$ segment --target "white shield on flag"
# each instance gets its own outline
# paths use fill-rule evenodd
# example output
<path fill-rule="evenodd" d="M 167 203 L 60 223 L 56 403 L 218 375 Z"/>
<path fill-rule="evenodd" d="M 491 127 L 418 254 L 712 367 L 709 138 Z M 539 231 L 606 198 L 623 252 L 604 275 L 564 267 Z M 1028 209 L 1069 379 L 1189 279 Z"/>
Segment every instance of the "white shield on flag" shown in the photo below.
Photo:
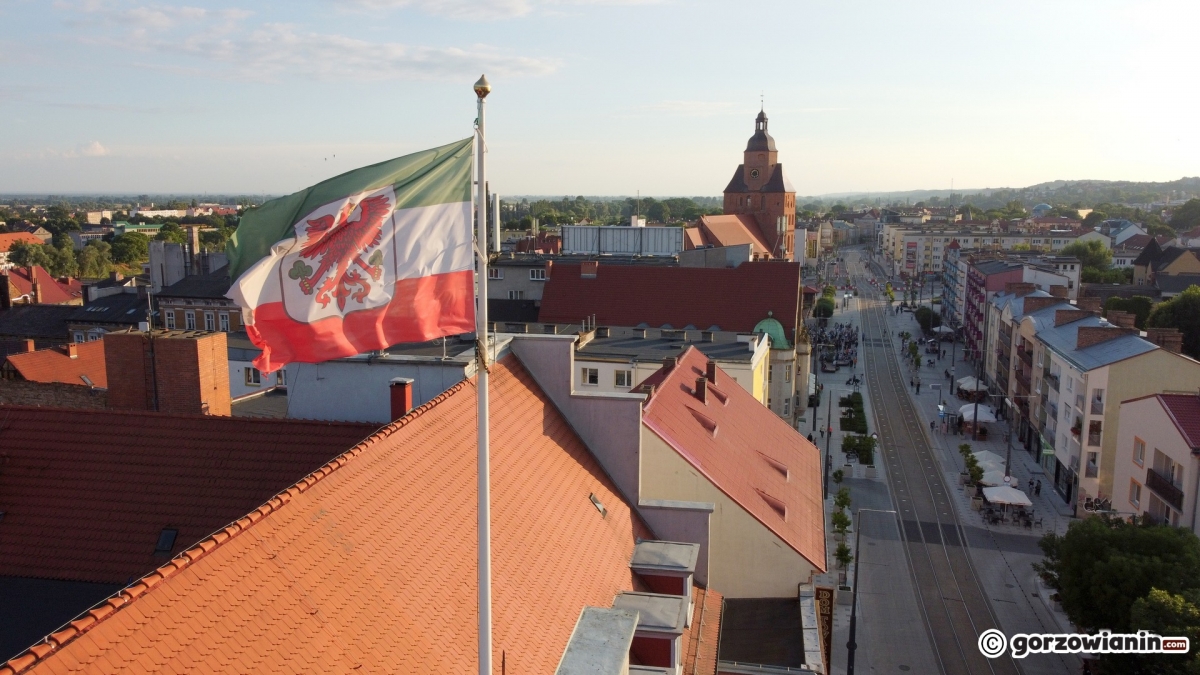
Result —
<path fill-rule="evenodd" d="M 395 261 L 392 251 L 395 228 L 393 216 L 397 199 L 391 185 L 374 191 L 361 193 L 319 207 L 294 224 L 295 242 L 282 260 L 278 270 L 284 308 L 288 316 L 297 321 L 308 323 L 331 317 L 343 317 L 352 312 L 386 306 L 391 300 L 396 280 Z"/>

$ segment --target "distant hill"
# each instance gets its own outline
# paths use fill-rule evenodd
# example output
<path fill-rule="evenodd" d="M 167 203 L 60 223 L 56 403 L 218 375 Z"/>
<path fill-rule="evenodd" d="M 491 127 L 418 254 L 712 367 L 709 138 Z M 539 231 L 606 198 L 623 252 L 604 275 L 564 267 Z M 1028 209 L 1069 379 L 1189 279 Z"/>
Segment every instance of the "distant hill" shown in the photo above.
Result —
<path fill-rule="evenodd" d="M 918 190 L 887 192 L 854 192 L 825 194 L 808 197 L 797 197 L 797 204 L 815 202 L 826 206 L 839 202 L 850 206 L 861 204 L 872 205 L 925 202 L 956 205 L 969 203 L 984 209 L 1001 206 L 1015 199 L 1030 206 L 1040 202 L 1066 206 L 1077 204 L 1083 209 L 1102 203 L 1122 203 L 1145 204 L 1170 200 L 1186 199 L 1200 196 L 1200 177 L 1185 177 L 1175 181 L 1164 182 L 1107 181 L 1103 180 L 1057 180 L 1020 188 L 991 188 L 960 190 Z"/>

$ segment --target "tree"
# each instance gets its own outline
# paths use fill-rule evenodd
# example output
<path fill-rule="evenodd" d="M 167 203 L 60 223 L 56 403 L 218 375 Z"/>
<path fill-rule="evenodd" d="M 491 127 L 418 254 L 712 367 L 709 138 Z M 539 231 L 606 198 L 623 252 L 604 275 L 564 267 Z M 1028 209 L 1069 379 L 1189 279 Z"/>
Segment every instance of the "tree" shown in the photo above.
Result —
<path fill-rule="evenodd" d="M 851 525 L 852 522 L 849 516 L 842 510 L 838 510 L 833 513 L 831 517 L 832 524 L 836 532 L 840 535 L 844 536 Z"/>
<path fill-rule="evenodd" d="M 70 276 L 77 276 L 78 272 L 78 268 L 74 253 L 73 246 L 69 245 L 67 247 L 61 248 L 51 245 L 44 246 L 51 263 L 46 268 L 51 274 L 57 277 Z"/>
<path fill-rule="evenodd" d="M 1106 247 L 1101 241 L 1092 240 L 1084 242 L 1075 242 L 1061 249 L 1061 255 L 1075 257 L 1080 260 L 1082 268 L 1092 268 L 1103 271 L 1110 267 L 1112 258 L 1111 250 Z"/>
<path fill-rule="evenodd" d="M 915 311 L 914 315 L 922 330 L 927 333 L 936 327 L 940 326 L 941 322 L 940 316 L 929 308 L 922 306 Z"/>
<path fill-rule="evenodd" d="M 183 244 L 187 242 L 187 234 L 178 223 L 172 222 L 168 222 L 163 224 L 154 240 Z"/>
<path fill-rule="evenodd" d="M 1104 220 L 1108 219 L 1108 215 L 1104 212 L 1099 210 L 1094 210 L 1086 216 L 1085 216 L 1082 222 L 1082 226 L 1085 228 L 1090 229 L 1100 225 Z"/>
<path fill-rule="evenodd" d="M 1178 328 L 1183 336 L 1183 352 L 1200 359 L 1200 286 L 1192 285 L 1175 297 L 1154 307 L 1145 322 L 1148 327 L 1167 328 Z"/>
<path fill-rule="evenodd" d="M 1193 198 L 1174 211 L 1170 220 L 1169 224 L 1175 231 L 1180 232 L 1189 230 L 1200 225 L 1200 199 Z"/>
<path fill-rule="evenodd" d="M 111 245 L 106 242 L 98 240 L 93 240 L 76 254 L 76 258 L 80 276 L 84 278 L 103 278 L 110 274 L 112 267 Z"/>
<path fill-rule="evenodd" d="M 854 557 L 846 543 L 844 541 L 839 543 L 835 552 L 835 557 L 841 567 L 846 568 L 850 563 Z"/>
<path fill-rule="evenodd" d="M 816 318 L 828 318 L 833 315 L 835 308 L 835 304 L 830 298 L 822 297 L 816 301 L 813 311 L 813 316 Z"/>
<path fill-rule="evenodd" d="M 1191 588 L 1178 595 L 1155 588 L 1146 596 L 1135 601 L 1131 611 L 1131 622 L 1133 626 L 1161 636 L 1188 637 L 1194 646 L 1200 638 L 1200 591 Z M 1190 655 L 1106 655 L 1105 661 L 1117 667 L 1113 671 L 1124 673 L 1167 675 L 1200 675 L 1200 651 L 1193 648 Z"/>
<path fill-rule="evenodd" d="M 847 508 L 851 505 L 851 498 L 849 490 L 847 487 L 841 487 L 836 494 L 834 502 L 836 507 L 840 510 L 843 510 Z"/>
<path fill-rule="evenodd" d="M 1144 329 L 1148 318 L 1154 306 L 1153 300 L 1146 296 L 1135 296 L 1131 298 L 1124 298 L 1117 296 L 1112 296 L 1104 304 L 1105 312 L 1112 310 L 1134 313 L 1135 317 L 1135 326 L 1140 329 Z"/>
<path fill-rule="evenodd" d="M 18 267 L 26 267 L 39 266 L 47 269 L 53 264 L 44 245 L 25 242 L 15 242 L 10 246 L 8 259 L 10 263 Z"/>
<path fill-rule="evenodd" d="M 1056 206 L 1047 213 L 1047 216 L 1054 217 L 1064 217 L 1076 220 L 1081 220 L 1077 208 L 1075 207 Z"/>
<path fill-rule="evenodd" d="M 135 232 L 127 232 L 113 238 L 111 250 L 113 260 L 118 263 L 129 265 L 140 263 L 148 260 L 148 251 L 149 239 L 146 235 Z"/>
<path fill-rule="evenodd" d="M 1131 524 L 1122 519 L 1100 516 L 1071 523 L 1065 535 L 1049 533 L 1038 542 L 1046 558 L 1033 566 L 1051 588 L 1056 590 L 1064 610 L 1072 623 L 1091 633 L 1105 628 L 1117 632 L 1127 632 L 1143 627 L 1132 623 L 1132 607 L 1139 598 L 1144 598 L 1155 588 L 1175 594 L 1200 586 L 1200 540 L 1190 530 L 1162 525 Z"/>

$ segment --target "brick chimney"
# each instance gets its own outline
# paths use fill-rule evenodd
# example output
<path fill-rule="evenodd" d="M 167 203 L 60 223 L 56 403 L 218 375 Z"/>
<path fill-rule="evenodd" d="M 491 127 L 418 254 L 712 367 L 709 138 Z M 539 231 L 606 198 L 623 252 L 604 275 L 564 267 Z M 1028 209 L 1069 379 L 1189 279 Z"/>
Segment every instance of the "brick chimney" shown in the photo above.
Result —
<path fill-rule="evenodd" d="M 1092 315 L 1092 313 L 1081 309 L 1064 309 L 1055 311 L 1055 326 L 1057 327 L 1080 320 Z"/>
<path fill-rule="evenodd" d="M 1106 317 L 1111 323 L 1123 328 L 1135 328 L 1136 315 L 1132 313 L 1118 310 L 1108 310 Z"/>
<path fill-rule="evenodd" d="M 1129 329 L 1125 329 L 1114 326 L 1082 326 L 1078 329 L 1077 336 L 1077 342 L 1076 349 L 1082 349 L 1126 335 L 1135 333 L 1136 331 Z"/>
<path fill-rule="evenodd" d="M 33 304 L 42 304 L 44 296 L 42 287 L 37 277 L 35 268 L 31 267 L 28 269 L 32 287 L 32 300 Z"/>
<path fill-rule="evenodd" d="M 1006 282 L 1005 287 L 1005 292 L 1014 294 L 1019 297 L 1022 297 L 1034 292 L 1036 289 L 1036 284 L 1025 282 Z"/>
<path fill-rule="evenodd" d="M 231 414 L 228 358 L 226 333 L 212 332 L 155 330 L 150 332 L 129 330 L 109 333 L 103 338 L 108 382 L 108 405 L 113 408 L 181 414 L 205 414 L 227 416 Z"/>
<path fill-rule="evenodd" d="M 703 404 L 707 404 L 707 385 L 708 381 L 706 377 L 697 377 L 695 385 L 695 394 L 697 399 Z"/>
<path fill-rule="evenodd" d="M 414 379 L 398 377 L 392 379 L 389 385 L 391 409 L 391 417 L 392 421 L 398 420 L 412 410 L 413 406 L 413 389 Z"/>
<path fill-rule="evenodd" d="M 1063 285 L 1054 285 L 1049 288 L 1050 295 L 1056 298 L 1062 298 L 1064 299 L 1069 297 L 1069 289 Z"/>
<path fill-rule="evenodd" d="M 708 360 L 706 366 L 706 374 L 707 380 L 717 387 L 717 366 L 716 362 L 712 360 Z"/>
<path fill-rule="evenodd" d="M 67 355 L 72 359 L 78 359 L 78 344 L 73 342 L 67 344 Z"/>
<path fill-rule="evenodd" d="M 580 272 L 581 278 L 597 278 L 599 261 L 583 261 L 580 265 Z"/>
<path fill-rule="evenodd" d="M 674 368 L 677 364 L 677 357 L 672 356 L 670 357 L 665 357 L 663 360 L 663 369 L 665 373 L 670 373 Z"/>
<path fill-rule="evenodd" d="M 1089 297 L 1081 297 L 1076 300 L 1076 306 L 1080 309 L 1098 313 L 1101 311 L 1102 303 L 1100 298 L 1088 296 Z"/>
<path fill-rule="evenodd" d="M 1148 328 L 1146 331 L 1146 339 L 1168 351 L 1178 354 L 1182 352 L 1182 344 L 1183 334 L 1176 328 Z"/>
<path fill-rule="evenodd" d="M 1026 315 L 1039 310 L 1061 303 L 1061 299 L 1054 297 L 1027 297 L 1024 299 L 1023 310 Z"/>
<path fill-rule="evenodd" d="M 545 264 L 545 274 L 547 282 L 551 278 L 552 274 L 553 262 L 552 260 L 547 260 Z"/>
<path fill-rule="evenodd" d="M 23 352 L 26 353 L 36 351 L 35 341 L 32 339 L 27 339 L 23 341 Z"/>

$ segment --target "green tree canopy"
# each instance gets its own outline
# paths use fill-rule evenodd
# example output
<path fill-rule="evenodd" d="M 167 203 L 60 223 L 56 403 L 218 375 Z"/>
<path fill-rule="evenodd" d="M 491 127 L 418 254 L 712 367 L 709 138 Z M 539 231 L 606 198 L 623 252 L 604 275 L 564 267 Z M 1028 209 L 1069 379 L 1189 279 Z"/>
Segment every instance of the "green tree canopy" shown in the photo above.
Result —
<path fill-rule="evenodd" d="M 1179 329 L 1183 336 L 1183 351 L 1195 358 L 1200 358 L 1200 286 L 1192 285 L 1175 297 L 1159 304 L 1151 311 L 1145 323 L 1148 327 L 1175 328 Z"/>
<path fill-rule="evenodd" d="M 1174 211 L 1168 224 L 1176 231 L 1186 231 L 1200 225 L 1200 199 L 1193 198 Z"/>
<path fill-rule="evenodd" d="M 1117 296 L 1112 296 L 1104 304 L 1105 311 L 1114 310 L 1134 313 L 1135 317 L 1135 324 L 1137 328 L 1142 329 L 1146 327 L 1146 321 L 1155 305 L 1152 298 L 1145 296 L 1135 296 L 1131 298 L 1124 298 Z"/>
<path fill-rule="evenodd" d="M 1196 645 L 1200 639 L 1200 590 L 1190 588 L 1179 595 L 1155 588 L 1146 596 L 1134 602 L 1131 612 L 1131 622 L 1133 626 L 1162 636 L 1188 637 L 1192 645 Z M 1111 655 L 1105 658 L 1116 666 L 1116 672 L 1139 674 L 1143 673 L 1159 675 L 1200 675 L 1200 651 L 1194 647 L 1186 657 L 1182 655 Z"/>
<path fill-rule="evenodd" d="M 79 276 L 86 278 L 102 278 L 108 276 L 112 270 L 111 244 L 100 240 L 93 240 L 76 253 L 76 259 L 79 270 Z"/>
<path fill-rule="evenodd" d="M 187 234 L 179 224 L 174 222 L 168 222 L 163 224 L 159 231 L 155 237 L 156 240 L 182 244 L 187 243 Z"/>
<path fill-rule="evenodd" d="M 1033 566 L 1048 584 L 1056 590 L 1064 610 L 1072 623 L 1089 632 L 1107 628 L 1115 632 L 1126 632 L 1143 627 L 1132 624 L 1131 613 L 1134 602 L 1147 596 L 1155 587 L 1175 594 L 1200 586 L 1200 540 L 1189 530 L 1167 526 L 1133 525 L 1119 518 L 1095 517 L 1071 523 L 1065 535 L 1049 533 L 1038 542 L 1046 558 Z"/>
<path fill-rule="evenodd" d="M 149 239 L 146 235 L 135 232 L 127 232 L 114 238 L 111 247 L 112 258 L 115 262 L 128 265 L 137 264 L 148 260 Z"/>
<path fill-rule="evenodd" d="M 44 245 L 25 242 L 15 242 L 10 246 L 8 259 L 11 264 L 20 267 L 40 266 L 48 270 L 52 263 Z"/>
<path fill-rule="evenodd" d="M 1077 241 L 1063 248 L 1060 255 L 1073 256 L 1079 259 L 1083 268 L 1093 268 L 1099 270 L 1105 270 L 1110 267 L 1112 258 L 1111 250 L 1105 247 L 1101 241 L 1092 240 L 1084 242 Z"/>

